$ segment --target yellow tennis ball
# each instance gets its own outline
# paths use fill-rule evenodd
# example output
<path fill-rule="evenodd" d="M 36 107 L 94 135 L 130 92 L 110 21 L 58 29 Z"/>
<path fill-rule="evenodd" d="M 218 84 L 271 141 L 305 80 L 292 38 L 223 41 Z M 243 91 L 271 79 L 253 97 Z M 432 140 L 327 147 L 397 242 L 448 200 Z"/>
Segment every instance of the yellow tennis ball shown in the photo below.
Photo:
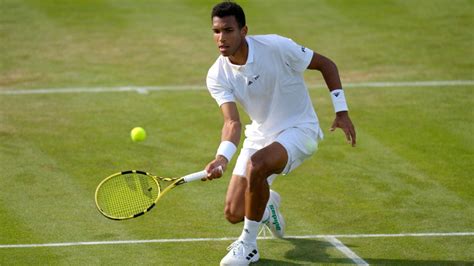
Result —
<path fill-rule="evenodd" d="M 136 127 L 132 129 L 130 134 L 131 136 L 132 141 L 137 142 L 142 141 L 146 139 L 146 131 L 141 127 Z"/>

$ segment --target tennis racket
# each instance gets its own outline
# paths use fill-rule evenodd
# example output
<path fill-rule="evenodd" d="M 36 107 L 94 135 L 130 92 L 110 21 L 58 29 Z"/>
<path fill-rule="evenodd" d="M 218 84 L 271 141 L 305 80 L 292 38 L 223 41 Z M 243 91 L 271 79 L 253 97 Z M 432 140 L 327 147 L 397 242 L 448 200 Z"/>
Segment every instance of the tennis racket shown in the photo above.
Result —
<path fill-rule="evenodd" d="M 207 177 L 208 173 L 205 170 L 197 172 L 178 178 L 168 178 L 156 176 L 146 172 L 138 170 L 130 170 L 116 173 L 104 179 L 98 186 L 95 192 L 95 199 L 96 205 L 100 213 L 106 217 L 115 220 L 123 220 L 137 217 L 142 215 L 151 210 L 162 196 L 172 189 L 180 185 Z M 173 182 L 168 186 L 163 191 L 160 182 Z"/>

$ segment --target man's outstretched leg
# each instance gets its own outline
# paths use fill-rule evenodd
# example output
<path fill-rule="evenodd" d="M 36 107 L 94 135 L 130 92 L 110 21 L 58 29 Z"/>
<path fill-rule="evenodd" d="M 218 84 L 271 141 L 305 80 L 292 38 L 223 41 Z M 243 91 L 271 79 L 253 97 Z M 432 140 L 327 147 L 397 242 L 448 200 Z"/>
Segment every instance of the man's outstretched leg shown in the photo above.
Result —
<path fill-rule="evenodd" d="M 270 192 L 267 178 L 272 174 L 282 172 L 286 165 L 288 158 L 287 152 L 281 144 L 275 142 L 252 155 L 247 166 L 247 172 L 245 193 L 244 200 L 245 209 L 244 226 L 242 233 L 238 240 L 231 245 L 229 253 L 221 260 L 221 265 L 247 265 L 252 262 L 258 261 L 259 257 L 256 240 L 260 224 L 265 213 L 265 210 L 270 196 Z M 226 203 L 226 208 L 233 205 L 229 203 Z M 233 216 L 226 213 L 227 218 Z"/>

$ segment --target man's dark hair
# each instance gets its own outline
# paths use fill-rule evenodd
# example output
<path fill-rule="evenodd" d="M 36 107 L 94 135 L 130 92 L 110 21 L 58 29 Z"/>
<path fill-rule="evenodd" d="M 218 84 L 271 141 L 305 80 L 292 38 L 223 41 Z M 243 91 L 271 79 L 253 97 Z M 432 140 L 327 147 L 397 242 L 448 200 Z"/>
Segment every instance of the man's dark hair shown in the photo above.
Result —
<path fill-rule="evenodd" d="M 239 26 L 239 28 L 243 28 L 246 24 L 245 15 L 243 9 L 236 3 L 228 1 L 226 1 L 218 4 L 214 6 L 213 10 L 212 8 L 211 21 L 214 17 L 218 16 L 217 17 L 221 18 L 229 16 L 234 16 Z"/>

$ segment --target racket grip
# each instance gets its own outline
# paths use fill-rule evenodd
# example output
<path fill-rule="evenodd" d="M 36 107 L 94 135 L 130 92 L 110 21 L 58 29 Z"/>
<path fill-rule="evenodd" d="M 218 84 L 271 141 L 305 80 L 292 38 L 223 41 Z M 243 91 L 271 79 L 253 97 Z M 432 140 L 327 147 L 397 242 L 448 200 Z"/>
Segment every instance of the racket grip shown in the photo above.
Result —
<path fill-rule="evenodd" d="M 197 172 L 184 176 L 183 178 L 186 183 L 189 182 L 196 181 L 194 180 L 199 180 L 203 178 L 207 177 L 208 174 L 206 170 L 202 170 L 202 171 Z"/>
<path fill-rule="evenodd" d="M 202 178 L 206 178 L 208 176 L 208 172 L 206 170 L 202 170 L 202 171 L 197 172 L 184 176 L 183 179 L 186 183 L 202 179 Z M 220 171 L 222 172 L 222 168 L 223 167 L 219 166 Z"/>

